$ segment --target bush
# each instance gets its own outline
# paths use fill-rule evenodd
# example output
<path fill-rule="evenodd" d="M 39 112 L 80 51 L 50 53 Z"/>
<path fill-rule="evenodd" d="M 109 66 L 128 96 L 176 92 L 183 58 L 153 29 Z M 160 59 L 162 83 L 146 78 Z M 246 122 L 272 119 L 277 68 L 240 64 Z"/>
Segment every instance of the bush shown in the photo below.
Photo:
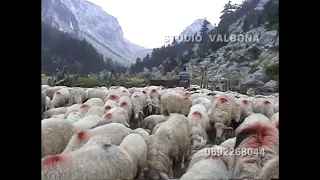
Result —
<path fill-rule="evenodd" d="M 266 67 L 266 73 L 267 77 L 268 77 L 273 80 L 278 81 L 279 81 L 279 64 L 277 63 L 270 65 Z"/>

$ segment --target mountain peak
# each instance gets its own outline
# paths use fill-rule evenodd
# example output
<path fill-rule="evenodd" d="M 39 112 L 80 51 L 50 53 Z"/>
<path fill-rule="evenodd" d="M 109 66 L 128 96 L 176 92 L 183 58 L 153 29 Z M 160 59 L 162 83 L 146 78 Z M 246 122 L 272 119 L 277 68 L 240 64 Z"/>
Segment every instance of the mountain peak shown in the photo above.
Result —
<path fill-rule="evenodd" d="M 196 20 L 192 23 L 192 24 L 185 28 L 183 32 L 179 35 L 182 36 L 186 36 L 193 35 L 197 32 L 198 32 L 198 34 L 201 29 L 203 23 L 205 19 L 198 19 Z M 208 31 L 212 30 L 215 27 L 207 20 L 209 22 L 208 27 Z"/>

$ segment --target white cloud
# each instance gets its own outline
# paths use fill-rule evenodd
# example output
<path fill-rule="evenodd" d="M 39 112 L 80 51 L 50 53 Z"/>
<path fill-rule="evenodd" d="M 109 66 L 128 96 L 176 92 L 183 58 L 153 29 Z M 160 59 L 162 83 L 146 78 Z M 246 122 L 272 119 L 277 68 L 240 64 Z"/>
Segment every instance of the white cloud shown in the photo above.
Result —
<path fill-rule="evenodd" d="M 98 5 L 109 14 L 117 18 L 124 34 L 124 37 L 133 43 L 149 48 L 159 47 L 163 45 L 165 36 L 173 36 L 178 35 L 188 26 L 196 20 L 205 18 L 213 24 L 218 24 L 220 20 L 219 18 L 224 5 L 229 1 L 227 0 L 199 0 L 195 1 L 189 0 L 87 0 Z M 239 3 L 244 0 L 233 0 L 232 3 Z"/>

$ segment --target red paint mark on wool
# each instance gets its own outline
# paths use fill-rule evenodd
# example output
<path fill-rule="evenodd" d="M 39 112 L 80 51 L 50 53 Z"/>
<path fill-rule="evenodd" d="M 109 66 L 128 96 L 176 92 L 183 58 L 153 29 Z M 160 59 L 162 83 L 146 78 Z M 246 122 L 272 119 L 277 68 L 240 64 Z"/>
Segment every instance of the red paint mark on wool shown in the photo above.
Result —
<path fill-rule="evenodd" d="M 128 106 L 128 103 L 126 102 L 122 102 L 120 105 L 120 107 L 124 107 Z"/>
<path fill-rule="evenodd" d="M 105 106 L 105 110 L 110 110 L 112 108 L 109 106 Z"/>
<path fill-rule="evenodd" d="M 104 115 L 104 119 L 111 119 L 112 118 L 112 114 L 110 113 L 108 113 Z"/>
<path fill-rule="evenodd" d="M 83 132 L 79 132 L 77 135 L 77 136 L 80 141 L 84 140 L 87 136 L 87 132 L 85 131 L 81 131 Z"/>
<path fill-rule="evenodd" d="M 61 93 L 57 91 L 56 93 L 57 95 L 61 95 Z"/>
<path fill-rule="evenodd" d="M 83 109 L 90 108 L 90 106 L 86 104 L 84 104 L 80 106 L 80 109 Z"/>
<path fill-rule="evenodd" d="M 264 101 L 265 106 L 266 105 L 271 104 L 271 102 L 269 101 Z"/>
<path fill-rule="evenodd" d="M 185 100 L 190 98 L 188 97 L 184 97 Z"/>
<path fill-rule="evenodd" d="M 111 95 L 110 98 L 111 99 L 113 100 L 117 98 L 116 97 L 115 95 Z"/>
<path fill-rule="evenodd" d="M 257 124 L 250 125 L 241 131 L 255 131 L 255 132 L 254 136 L 251 137 L 246 140 L 247 142 L 246 147 L 251 148 L 258 148 L 266 144 L 268 144 L 268 139 L 266 139 L 266 135 L 267 136 L 271 135 L 274 131 L 273 132 L 272 127 L 268 126 L 259 123 L 255 123 Z"/>
<path fill-rule="evenodd" d="M 228 99 L 224 97 L 220 97 L 218 100 L 222 103 L 224 103 L 228 102 Z"/>
<path fill-rule="evenodd" d="M 193 116 L 197 118 L 201 118 L 200 119 L 202 118 L 202 114 L 198 111 L 194 111 L 196 112 L 193 112 Z"/>
<path fill-rule="evenodd" d="M 248 100 L 243 100 L 243 102 L 242 100 L 243 104 L 247 105 L 249 102 Z"/>
<path fill-rule="evenodd" d="M 152 89 L 151 93 L 156 93 L 158 91 L 156 89 Z"/>
<path fill-rule="evenodd" d="M 62 156 L 58 155 L 54 156 L 49 156 L 45 157 L 42 161 L 42 166 L 44 167 L 51 164 L 54 164 L 62 160 Z"/>

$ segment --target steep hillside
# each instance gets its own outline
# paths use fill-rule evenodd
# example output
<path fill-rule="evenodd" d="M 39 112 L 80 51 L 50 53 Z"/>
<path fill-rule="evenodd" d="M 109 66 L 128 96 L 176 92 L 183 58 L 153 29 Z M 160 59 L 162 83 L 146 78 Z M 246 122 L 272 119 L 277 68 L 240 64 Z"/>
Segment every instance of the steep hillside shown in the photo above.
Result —
<path fill-rule="evenodd" d="M 182 33 L 181 32 L 180 36 L 185 36 L 194 35 L 196 33 L 200 33 L 200 29 L 201 29 L 203 22 L 204 24 L 204 19 L 199 19 L 195 21 L 190 25 L 191 26 L 186 27 Z M 211 31 L 214 28 L 212 24 L 210 22 L 207 27 L 208 27 L 208 28 L 207 32 Z"/>
<path fill-rule="evenodd" d="M 116 18 L 103 11 L 102 8 L 92 3 L 85 0 L 42 0 L 42 21 L 43 21 L 53 26 L 62 31 L 72 33 L 76 37 L 81 39 L 85 38 L 105 57 L 109 57 L 127 66 L 131 64 L 137 57 L 137 53 L 140 56 L 144 56 L 149 53 L 147 49 L 138 45 L 132 43 L 124 38 L 122 30 Z"/>
<path fill-rule="evenodd" d="M 43 73 L 56 73 L 57 68 L 61 69 L 66 65 L 66 70 L 73 74 L 73 73 L 82 74 L 94 73 L 98 73 L 103 70 L 109 70 L 114 69 L 118 72 L 125 72 L 125 68 L 117 63 L 108 58 L 104 60 L 103 56 L 99 53 L 96 50 L 92 45 L 85 40 L 80 40 L 73 37 L 68 33 L 64 33 L 56 29 L 45 23 L 42 23 L 42 44 L 41 48 L 42 54 L 42 69 Z"/>
<path fill-rule="evenodd" d="M 248 0 L 240 5 L 236 5 L 229 2 L 222 10 L 222 14 L 221 19 L 217 27 L 207 33 L 208 27 L 203 24 L 201 28 L 200 33 L 204 40 L 199 43 L 194 42 L 184 43 L 173 42 L 170 46 L 153 50 L 151 58 L 147 56 L 130 67 L 132 73 L 138 73 L 144 71 L 148 71 L 144 67 L 158 75 L 161 74 L 167 77 L 173 78 L 177 75 L 181 68 L 185 65 L 194 78 L 200 79 L 203 71 L 208 70 L 209 80 L 214 82 L 215 86 L 219 86 L 221 81 L 230 80 L 231 88 L 240 91 L 244 91 L 251 87 L 258 91 L 277 91 L 279 70 L 278 71 L 279 54 L 278 45 L 279 41 L 278 26 L 279 19 L 278 14 L 278 0 Z M 247 37 L 246 40 L 230 41 L 230 35 Z M 227 37 L 229 41 L 225 41 L 219 40 L 218 36 L 223 38 Z M 216 37 L 215 41 L 211 41 L 209 37 Z"/>

